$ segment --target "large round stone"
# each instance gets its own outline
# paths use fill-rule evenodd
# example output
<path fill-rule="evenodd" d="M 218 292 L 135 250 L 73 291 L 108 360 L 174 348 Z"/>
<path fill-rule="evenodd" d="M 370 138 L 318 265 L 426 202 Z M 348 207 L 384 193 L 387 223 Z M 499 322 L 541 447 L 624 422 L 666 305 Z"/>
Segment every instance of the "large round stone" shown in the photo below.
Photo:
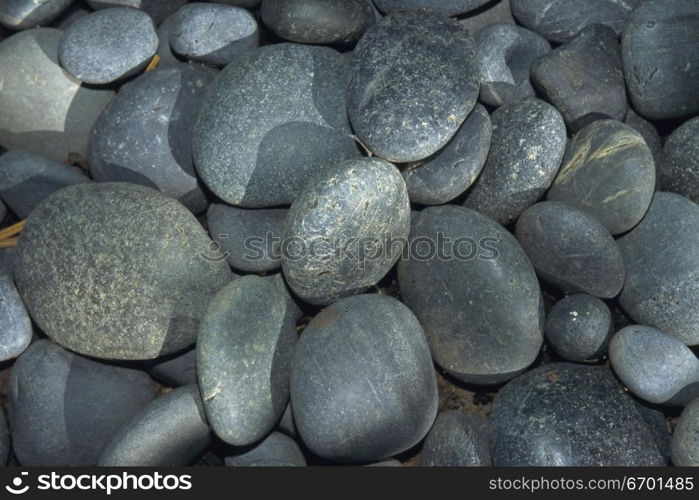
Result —
<path fill-rule="evenodd" d="M 56 192 L 32 212 L 20 240 L 15 270 L 17 284 L 33 319 L 46 334 L 63 346 L 80 353 L 101 358 L 122 359 L 149 359 L 185 348 L 194 342 L 199 323 L 209 299 L 230 280 L 230 270 L 225 262 L 204 259 L 211 241 L 192 214 L 183 205 L 149 188 L 123 183 L 91 183 L 71 186 Z"/>
<path fill-rule="evenodd" d="M 74 0 L 57 0 L 47 1 L 25 0 L 4 0 L 0 5 L 0 24 L 9 29 L 16 30 L 31 28 L 36 26 L 49 24 L 70 6 Z"/>
<path fill-rule="evenodd" d="M 694 202 L 699 204 L 699 117 L 695 117 L 678 127 L 667 139 L 664 149 L 664 159 L 658 164 L 663 189 L 683 195 Z"/>
<path fill-rule="evenodd" d="M 489 2 L 491 0 L 391 0 L 374 0 L 374 2 L 382 12 L 388 14 L 396 12 L 411 11 L 423 11 L 448 16 L 454 16 L 476 9 Z"/>

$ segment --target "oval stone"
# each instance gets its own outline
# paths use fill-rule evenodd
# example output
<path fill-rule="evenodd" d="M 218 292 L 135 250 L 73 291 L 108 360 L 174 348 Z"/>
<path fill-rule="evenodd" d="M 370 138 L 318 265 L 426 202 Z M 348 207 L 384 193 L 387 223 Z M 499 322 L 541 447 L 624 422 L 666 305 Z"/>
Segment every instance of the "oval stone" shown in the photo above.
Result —
<path fill-rule="evenodd" d="M 456 410 L 449 410 L 439 414 L 432 428 L 426 438 L 420 456 L 420 466 L 453 467 L 491 466 L 489 443 L 489 423 L 481 417 Z"/>
<path fill-rule="evenodd" d="M 233 450 L 224 457 L 225 466 L 238 467 L 301 467 L 306 465 L 306 460 L 301 450 L 296 442 L 290 437 L 278 432 L 273 432 L 263 440 L 257 444 L 251 447 Z"/>
<path fill-rule="evenodd" d="M 476 9 L 489 2 L 491 0 L 392 0 L 374 0 L 374 2 L 382 12 L 387 14 L 406 11 L 424 11 L 446 16 L 455 16 Z"/>
<path fill-rule="evenodd" d="M 686 122 L 676 129 L 668 138 L 665 144 L 663 161 L 659 163 L 660 179 L 664 189 L 687 197 L 695 203 L 699 203 L 699 116 Z"/>
<path fill-rule="evenodd" d="M 4 0 L 0 5 L 0 24 L 5 27 L 12 30 L 20 30 L 49 24 L 71 6 L 74 0 L 54 0 L 50 1 L 22 0 Z"/>
<path fill-rule="evenodd" d="M 699 466 L 699 397 L 686 406 L 679 418 L 672 436 L 671 445 L 671 453 L 672 461 L 675 466 L 694 467 Z"/>

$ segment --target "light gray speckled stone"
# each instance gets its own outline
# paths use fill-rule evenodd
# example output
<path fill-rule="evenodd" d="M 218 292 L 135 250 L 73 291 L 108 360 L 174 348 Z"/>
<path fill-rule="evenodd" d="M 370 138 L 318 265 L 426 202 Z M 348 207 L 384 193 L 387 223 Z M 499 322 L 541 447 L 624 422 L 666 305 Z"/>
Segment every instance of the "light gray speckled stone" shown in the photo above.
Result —
<path fill-rule="evenodd" d="M 453 16 L 473 10 L 489 2 L 491 0 L 373 0 L 379 9 L 386 14 L 407 11 L 422 11 L 447 16 Z"/>
<path fill-rule="evenodd" d="M 0 24 L 9 29 L 14 30 L 20 30 L 49 24 L 70 6 L 74 0 L 52 0 L 48 1 L 44 0 L 4 0 L 0 5 Z"/>
<path fill-rule="evenodd" d="M 695 467 L 699 466 L 699 397 L 686 406 L 678 420 L 671 441 L 671 453 L 672 461 L 675 466 L 688 466 Z"/>
<path fill-rule="evenodd" d="M 0 362 L 6 361 L 20 355 L 30 344 L 33 331 L 29 316 L 15 285 L 11 274 L 0 272 L 0 320 L 3 326 L 0 336 Z"/>
<path fill-rule="evenodd" d="M 187 0 L 87 0 L 87 4 L 95 10 L 98 10 L 115 7 L 129 7 L 141 10 L 147 13 L 153 20 L 157 26 L 167 17 L 173 13 L 182 6 L 187 3 Z"/>
<path fill-rule="evenodd" d="M 449 410 L 439 414 L 423 445 L 420 457 L 420 466 L 455 467 L 482 466 L 491 466 L 491 460 L 489 446 L 489 423 L 481 417 L 456 410 Z"/>
<path fill-rule="evenodd" d="M 291 438 L 283 434 L 277 432 L 273 432 L 259 443 L 247 448 L 231 449 L 224 459 L 226 466 L 235 467 L 302 467 L 306 465 L 306 460 L 301 450 L 296 442 Z"/>
<path fill-rule="evenodd" d="M 684 123 L 673 132 L 666 141 L 664 149 L 664 159 L 658 164 L 663 189 L 683 195 L 696 203 L 699 203 L 699 116 Z"/>

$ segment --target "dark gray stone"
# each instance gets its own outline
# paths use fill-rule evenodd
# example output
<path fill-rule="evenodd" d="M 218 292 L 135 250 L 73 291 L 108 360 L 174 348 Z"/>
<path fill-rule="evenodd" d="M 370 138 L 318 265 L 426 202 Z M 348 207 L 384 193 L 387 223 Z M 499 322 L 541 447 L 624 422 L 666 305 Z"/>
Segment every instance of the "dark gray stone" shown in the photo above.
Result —
<path fill-rule="evenodd" d="M 653 439 L 653 435 L 638 411 L 634 400 L 625 394 L 608 369 L 569 363 L 555 363 L 541 366 L 520 376 L 501 389 L 493 403 L 490 420 L 492 458 L 495 466 L 663 466 L 665 462 Z"/>
<path fill-rule="evenodd" d="M 516 236 L 540 277 L 549 283 L 565 292 L 582 292 L 602 298 L 613 298 L 620 292 L 623 285 L 625 276 L 624 261 L 618 245 L 606 228 L 596 219 L 587 213 L 560 202 L 547 201 L 536 204 L 523 212 L 516 225 Z"/>
<path fill-rule="evenodd" d="M 90 14 L 92 11 L 85 8 L 79 3 L 74 3 L 53 23 L 53 27 L 59 29 L 64 30 L 71 24 L 75 21 Z"/>
<path fill-rule="evenodd" d="M 59 58 L 62 66 L 69 74 L 84 82 L 92 84 L 106 84 L 135 74 L 144 69 L 158 49 L 158 37 L 152 20 L 146 13 L 130 8 L 113 8 L 95 12 L 74 22 L 65 30 L 58 49 Z"/>
<path fill-rule="evenodd" d="M 374 12 L 367 0 L 263 0 L 261 10 L 262 21 L 279 37 L 295 42 L 302 43 L 324 44 L 337 43 L 341 44 L 356 42 L 365 31 L 375 23 L 375 17 Z"/>
<path fill-rule="evenodd" d="M 233 207 L 223 204 L 214 203 L 209 208 L 207 215 L 207 223 L 211 237 L 214 241 L 219 243 L 230 265 L 235 269 L 244 272 L 262 272 L 273 271 L 281 267 L 281 243 L 285 220 L 288 213 L 288 209 L 245 209 Z"/>
<path fill-rule="evenodd" d="M 234 280 L 213 297 L 202 320 L 197 341 L 197 373 L 207 418 L 213 430 L 220 439 L 234 446 L 247 446 L 261 439 L 271 431 L 280 419 L 289 399 L 290 365 L 297 336 L 294 319 L 288 310 L 285 297 L 274 285 L 263 278 L 255 276 L 246 276 Z"/>
<path fill-rule="evenodd" d="M 195 61 L 222 66 L 225 66 L 241 55 L 254 49 L 259 46 L 259 32 L 257 22 L 252 14 L 243 8 L 211 3 L 194 2 L 183 6 L 174 16 L 169 42 L 173 51 L 183 57 Z"/>
<path fill-rule="evenodd" d="M 98 10 L 115 7 L 129 7 L 141 10 L 147 13 L 153 20 L 157 26 L 178 9 L 188 2 L 185 0 L 87 0 L 87 2 L 92 9 Z"/>
<path fill-rule="evenodd" d="M 656 194 L 644 219 L 629 233 L 618 240 L 624 259 L 627 278 L 619 302 L 625 311 L 635 322 L 651 326 L 673 335 L 687 345 L 699 345 L 699 260 L 696 255 L 699 244 L 699 206 L 686 198 L 672 193 L 661 192 Z"/>
<path fill-rule="evenodd" d="M 173 356 L 168 356 L 166 359 L 160 360 L 149 369 L 150 375 L 157 380 L 167 386 L 172 387 L 178 387 L 197 383 L 196 364 L 196 349 L 188 349 L 184 354 L 178 353 Z"/>
<path fill-rule="evenodd" d="M 345 296 L 361 293 L 384 277 L 400 257 L 410 229 L 410 206 L 407 190 L 401 174 L 392 164 L 376 158 L 364 158 L 345 162 L 315 178 L 297 198 L 289 211 L 284 228 L 282 255 L 282 269 L 289 286 L 302 299 L 313 304 L 325 305 Z"/>
<path fill-rule="evenodd" d="M 0 273 L 7 274 L 14 277 L 14 267 L 16 251 L 16 246 L 14 247 L 10 247 L 0 250 Z"/>
<path fill-rule="evenodd" d="M 410 256 L 398 264 L 398 278 L 402 299 L 418 317 L 426 332 L 434 360 L 443 368 L 461 380 L 476 384 L 495 384 L 508 380 L 524 370 L 536 359 L 543 341 L 543 304 L 536 275 L 527 257 L 513 236 L 501 226 L 480 213 L 458 206 L 446 205 L 423 209 L 413 222 L 410 239 Z"/>
<path fill-rule="evenodd" d="M 539 35 L 522 27 L 513 24 L 503 23 L 490 25 L 478 31 L 474 36 L 476 47 L 476 54 L 480 65 L 481 83 L 479 98 L 483 102 L 489 105 L 496 106 L 534 96 L 535 92 L 530 81 L 530 68 L 533 62 L 548 53 L 551 49 L 549 42 Z"/>
<path fill-rule="evenodd" d="M 0 201 L 0 222 L 4 219 L 7 214 L 7 207 L 4 202 L 3 203 L 1 199 Z"/>
<path fill-rule="evenodd" d="M 98 466 L 133 467 L 161 467 L 190 465 L 205 451 L 210 442 L 210 430 L 207 424 L 198 388 L 194 384 L 178 388 L 155 399 L 137 414 L 115 435 L 98 460 Z"/>
<path fill-rule="evenodd" d="M 306 466 L 306 460 L 301 450 L 296 442 L 291 438 L 281 433 L 273 432 L 259 443 L 247 448 L 231 449 L 224 459 L 226 466 L 237 467 L 291 467 Z"/>
<path fill-rule="evenodd" d="M 575 135 L 568 145 L 562 167 L 547 194 L 547 200 L 562 202 L 591 214 L 603 224 L 612 235 L 620 234 L 633 228 L 644 216 L 652 200 L 655 189 L 656 175 L 653 156 L 642 136 L 628 125 L 612 120 L 600 120 L 589 125 Z"/>
<path fill-rule="evenodd" d="M 485 165 L 478 179 L 467 195 L 464 206 L 479 211 L 501 223 L 506 224 L 515 220 L 523 210 L 535 203 L 546 191 L 556 176 L 566 148 L 566 130 L 564 121 L 560 114 L 553 106 L 534 98 L 530 98 L 501 106 L 491 116 L 493 134 L 489 154 Z"/>
<path fill-rule="evenodd" d="M 434 370 L 422 328 L 408 308 L 393 298 L 383 295 L 361 295 L 340 300 L 322 311 L 312 320 L 302 334 L 295 350 L 291 381 L 291 399 L 297 429 L 305 445 L 317 456 L 336 461 L 368 462 L 386 458 L 411 448 L 426 435 L 437 413 L 437 388 Z"/>
<path fill-rule="evenodd" d="M 4 467 L 7 463 L 9 456 L 11 444 L 10 443 L 10 436 L 5 415 L 3 411 L 0 411 L 0 467 Z"/>
<path fill-rule="evenodd" d="M 290 401 L 283 413 L 281 418 L 278 423 L 278 430 L 294 438 L 298 437 L 298 431 L 297 431 L 293 416 L 293 412 Z"/>
<path fill-rule="evenodd" d="M 451 467 L 491 466 L 489 443 L 489 424 L 483 418 L 456 410 L 449 410 L 439 414 L 423 445 L 420 457 L 420 466 Z"/>
<path fill-rule="evenodd" d="M 678 420 L 671 441 L 671 454 L 673 465 L 678 466 L 695 467 L 699 466 L 699 397 L 686 406 Z"/>
<path fill-rule="evenodd" d="M 105 182 L 128 182 L 152 187 L 181 202 L 195 214 L 206 210 L 208 202 L 198 182 L 192 158 L 191 143 L 196 117 L 207 90 L 216 75 L 215 71 L 200 66 L 183 63 L 142 74 L 122 88 L 98 119 L 92 131 L 88 159 L 89 168 L 94 180 Z"/>
<path fill-rule="evenodd" d="M 211 0 L 215 3 L 226 4 L 235 6 L 248 8 L 250 9 L 255 8 L 259 6 L 262 0 Z"/>
<path fill-rule="evenodd" d="M 623 122 L 634 129 L 643 136 L 654 157 L 656 168 L 656 178 L 657 178 L 663 157 L 663 147 L 661 138 L 655 126 L 634 112 L 632 108 L 628 108 Z M 656 182 L 656 190 L 659 189 L 659 182 Z"/>
<path fill-rule="evenodd" d="M 483 168 L 488 154 L 492 135 L 490 118 L 485 108 L 478 103 L 454 136 L 444 148 L 431 157 L 419 162 L 408 164 L 403 173 L 411 202 L 427 205 L 436 205 L 446 203 L 458 196 L 471 186 Z"/>
<path fill-rule="evenodd" d="M 148 375 L 137 370 L 104 364 L 75 355 L 46 340 L 39 340 L 31 345 L 19 358 L 13 367 L 10 376 L 8 402 L 12 442 L 15 455 L 22 466 L 93 466 L 109 441 L 126 423 L 155 397 L 155 385 Z"/>
<path fill-rule="evenodd" d="M 467 29 L 470 34 L 473 34 L 489 25 L 497 23 L 504 23 L 515 24 L 510 5 L 510 0 L 492 0 L 487 5 L 485 10 L 480 9 L 466 14 L 459 17 L 459 22 L 463 27 Z"/>
<path fill-rule="evenodd" d="M 597 358 L 605 353 L 613 327 L 611 313 L 607 305 L 598 298 L 583 294 L 579 294 L 566 297 L 554 304 L 547 317 L 545 329 L 546 338 L 549 343 L 560 356 L 566 360 L 580 362 Z"/>
<path fill-rule="evenodd" d="M 456 20 L 429 14 L 411 12 L 388 16 L 368 30 L 356 45 L 352 61 L 352 73 L 347 94 L 348 113 L 356 135 L 371 152 L 390 161 L 405 162 L 422 160 L 437 152 L 452 138 L 475 105 L 479 86 L 479 74 L 473 41 Z"/>
<path fill-rule="evenodd" d="M 55 191 L 70 185 L 90 182 L 90 178 L 85 175 L 80 169 L 72 167 L 30 151 L 22 150 L 13 150 L 0 155 L 0 196 L 3 200 L 19 218 L 25 219 L 34 208 Z"/>
<path fill-rule="evenodd" d="M 664 160 L 658 165 L 663 189 L 682 195 L 699 204 L 699 116 L 684 123 L 673 132 L 666 141 L 664 149 Z"/>
<path fill-rule="evenodd" d="M 173 30 L 175 18 L 175 14 L 172 14 L 165 19 L 159 26 L 157 32 L 159 42 L 157 54 L 160 58 L 158 65 L 158 68 L 162 68 L 173 65 L 177 65 L 182 61 L 172 50 L 170 43 L 170 37 Z"/>
<path fill-rule="evenodd" d="M 204 181 L 214 193 L 229 204 L 247 207 L 264 207 L 289 204 L 313 176 L 343 160 L 361 157 L 360 151 L 353 140 L 345 109 L 344 95 L 349 75 L 348 62 L 334 49 L 290 44 L 275 44 L 259 48 L 241 57 L 218 75 L 203 106 L 196 126 L 193 149 L 197 170 Z"/>
<path fill-rule="evenodd" d="M 297 323 L 304 315 L 304 313 L 297 303 L 295 298 L 292 294 L 281 271 L 265 276 L 264 278 L 276 286 L 283 294 L 287 302 L 287 308 L 294 319 Z"/>
<path fill-rule="evenodd" d="M 616 35 L 612 29 L 600 24 L 594 24 L 586 27 L 569 42 L 555 49 L 531 65 L 531 79 L 545 98 L 559 110 L 570 128 L 574 131 L 579 130 L 595 120 L 606 118 L 622 120 L 626 114 L 627 104 L 620 46 Z"/>
<path fill-rule="evenodd" d="M 12 30 L 20 30 L 49 24 L 64 12 L 73 2 L 73 0 L 53 0 L 49 1 L 25 0 L 4 0 L 0 5 L 0 24 L 5 27 Z"/>
<path fill-rule="evenodd" d="M 63 31 L 49 28 L 39 28 L 20 32 L 0 42 L 0 64 L 3 76 L 3 84 L 0 90 L 0 146 L 8 150 L 25 149 L 62 162 L 67 161 L 71 152 L 84 158 L 87 153 L 90 132 L 96 119 L 114 95 L 113 91 L 88 88 L 64 71 L 58 64 L 58 48 Z"/>
<path fill-rule="evenodd" d="M 392 0 L 373 0 L 379 9 L 386 14 L 407 11 L 416 11 L 427 12 L 447 16 L 455 16 L 475 9 L 489 2 L 491 0 Z"/>
<path fill-rule="evenodd" d="M 31 321 L 23 302 L 16 288 L 11 274 L 0 272 L 0 322 L 3 326 L 0 332 L 0 363 L 15 358 L 21 354 L 30 344 L 33 331 Z"/>
<path fill-rule="evenodd" d="M 632 325 L 622 329 L 614 335 L 609 346 L 609 357 L 613 368 L 619 378 L 634 394 L 651 403 L 658 404 L 684 405 L 699 395 L 699 360 L 687 346 L 672 336 L 652 327 L 637 325 Z"/>
<path fill-rule="evenodd" d="M 630 15 L 622 36 L 622 52 L 627 89 L 635 110 L 644 117 L 651 119 L 675 118 L 699 113 L 699 93 L 696 88 L 699 77 L 699 4 L 694 0 L 654 0 L 642 4 Z"/>
<path fill-rule="evenodd" d="M 527 28 L 540 34 L 549 40 L 557 42 L 567 42 L 585 27 L 592 24 L 603 24 L 612 28 L 619 36 L 632 9 L 643 0 L 511 0 L 512 13 L 518 22 Z"/>
<path fill-rule="evenodd" d="M 225 262 L 208 260 L 203 253 L 211 243 L 203 228 L 184 206 L 152 189 L 126 183 L 91 183 L 70 186 L 55 193 L 32 212 L 20 239 L 15 271 L 17 286 L 34 321 L 53 340 L 72 350 L 95 357 L 117 359 L 151 359 L 181 350 L 194 343 L 197 326 L 211 297 L 230 280 L 230 271 Z"/>
<path fill-rule="evenodd" d="M 401 467 L 402 463 L 396 459 L 388 459 L 390 460 L 385 460 L 368 464 L 364 465 L 367 467 Z"/>

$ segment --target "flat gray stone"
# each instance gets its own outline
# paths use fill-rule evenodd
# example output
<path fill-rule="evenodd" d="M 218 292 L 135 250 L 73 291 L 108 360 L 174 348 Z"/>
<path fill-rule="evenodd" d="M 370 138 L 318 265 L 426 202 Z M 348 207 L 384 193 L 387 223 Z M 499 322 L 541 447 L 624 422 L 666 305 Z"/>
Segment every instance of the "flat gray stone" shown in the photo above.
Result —
<path fill-rule="evenodd" d="M 388 16 L 368 30 L 356 45 L 352 60 L 352 74 L 347 93 L 347 108 L 355 133 L 364 145 L 374 154 L 390 161 L 403 162 L 422 160 L 440 150 L 454 135 L 473 108 L 478 94 L 479 76 L 473 41 L 457 21 L 435 15 L 411 12 Z"/>
<path fill-rule="evenodd" d="M 156 53 L 158 46 L 158 37 L 152 20 L 146 13 L 130 8 L 111 8 L 95 12 L 76 21 L 66 28 L 60 43 L 58 52 L 62 67 L 70 74 L 81 81 L 92 84 L 106 84 L 135 74 L 144 69 Z"/>
<path fill-rule="evenodd" d="M 373 0 L 380 10 L 387 14 L 406 11 L 416 11 L 427 12 L 447 16 L 455 16 L 475 9 L 489 2 L 491 0 L 440 0 L 436 1 L 432 0 Z"/>
<path fill-rule="evenodd" d="M 291 438 L 281 433 L 273 432 L 260 442 L 247 448 L 232 449 L 224 458 L 225 465 L 232 467 L 293 467 L 306 466 L 306 460 L 301 450 L 296 442 Z"/>
<path fill-rule="evenodd" d="M 699 116 L 686 122 L 676 129 L 667 139 L 664 149 L 664 159 L 658 164 L 663 189 L 685 196 L 694 202 L 699 204 Z"/>
<path fill-rule="evenodd" d="M 90 178 L 78 168 L 67 165 L 33 152 L 24 150 L 13 150 L 0 155 L 0 197 L 20 219 L 25 219 L 35 207 L 54 192 L 64 187 L 71 185 L 91 182 Z"/>
<path fill-rule="evenodd" d="M 684 405 L 693 399 L 699 397 L 699 361 L 691 349 L 672 336 L 652 327 L 637 325 L 632 325 L 622 329 L 614 335 L 609 346 L 609 358 L 613 368 L 620 380 L 637 396 L 651 403 L 658 404 Z"/>
<path fill-rule="evenodd" d="M 89 169 L 94 180 L 104 182 L 128 182 L 152 187 L 179 201 L 196 214 L 206 210 L 208 202 L 197 177 L 192 158 L 191 142 L 197 114 L 210 85 L 216 75 L 215 71 L 200 66 L 181 63 L 142 74 L 122 87 L 117 95 L 99 117 L 92 131 L 88 159 Z"/>
<path fill-rule="evenodd" d="M 625 274 L 624 261 L 618 245 L 606 228 L 596 219 L 587 213 L 560 202 L 545 201 L 534 205 L 523 212 L 516 224 L 516 236 L 540 277 L 545 281 L 565 292 L 583 292 L 600 298 L 612 298 L 618 294 L 624 284 Z"/>
<path fill-rule="evenodd" d="M 424 209 L 414 219 L 411 230 L 408 259 L 402 259 L 398 266 L 398 279 L 402 299 L 418 317 L 425 330 L 435 362 L 454 376 L 468 383 L 479 384 L 496 384 L 510 379 L 525 370 L 536 358 L 543 342 L 543 304 L 536 275 L 526 255 L 514 237 L 501 226 L 480 213 L 459 206 L 446 205 Z"/>
<path fill-rule="evenodd" d="M 129 7 L 141 10 L 147 13 L 153 20 L 156 25 L 159 25 L 163 20 L 187 3 L 187 0 L 87 0 L 87 2 L 92 9 L 97 10 L 105 9 L 115 7 Z"/>
<path fill-rule="evenodd" d="M 348 63 L 338 52 L 330 48 L 285 44 L 275 44 L 259 48 L 242 56 L 218 75 L 203 106 L 196 126 L 193 147 L 195 164 L 202 179 L 214 193 L 229 204 L 247 207 L 265 207 L 289 204 L 313 176 L 343 160 L 361 157 L 360 151 L 351 137 L 351 130 L 346 116 L 344 95 L 349 75 Z"/>
<path fill-rule="evenodd" d="M 412 447 L 426 435 L 437 413 L 437 385 L 427 342 L 419 322 L 408 308 L 395 299 L 384 295 L 362 295 L 343 299 L 321 311 L 308 325 L 297 343 L 292 367 L 291 396 L 294 418 L 300 437 L 311 452 L 325 459 L 347 462 L 369 462 L 393 456 Z"/>
<path fill-rule="evenodd" d="M 0 24 L 5 27 L 12 30 L 20 30 L 49 24 L 64 12 L 73 2 L 73 0 L 54 0 L 48 1 L 26 0 L 4 0 L 0 5 Z"/>
<path fill-rule="evenodd" d="M 432 428 L 426 438 L 420 456 L 420 466 L 453 467 L 491 466 L 491 460 L 489 446 L 489 423 L 481 417 L 456 410 L 448 410 L 439 414 Z"/>
<path fill-rule="evenodd" d="M 422 161 L 407 164 L 403 174 L 410 200 L 415 203 L 427 205 L 436 205 L 446 203 L 457 197 L 473 184 L 483 168 L 488 154 L 492 134 L 490 118 L 486 109 L 481 104 L 477 104 L 455 135 L 442 150 Z"/>
<path fill-rule="evenodd" d="M 194 343 L 198 324 L 211 297 L 230 280 L 230 271 L 225 262 L 206 260 L 203 254 L 211 243 L 204 229 L 184 206 L 152 189 L 126 183 L 91 183 L 70 186 L 55 193 L 31 213 L 20 239 L 14 277 L 28 310 L 40 329 L 58 343 L 74 351 L 99 358 L 120 359 L 151 359 L 183 349 Z"/>
<path fill-rule="evenodd" d="M 0 272 L 0 320 L 3 326 L 0 336 L 0 363 L 15 358 L 21 354 L 30 344 L 33 331 L 31 321 L 23 302 L 17 290 L 11 274 Z"/>
<path fill-rule="evenodd" d="M 161 467 L 190 465 L 206 450 L 210 442 L 210 430 L 207 424 L 198 388 L 194 385 L 188 385 L 176 389 L 157 398 L 145 407 L 128 422 L 122 428 L 112 439 L 99 458 L 97 466 L 130 467 Z"/>
<path fill-rule="evenodd" d="M 673 465 L 678 466 L 695 467 L 699 466 L 699 397 L 686 406 L 679 418 L 678 418 L 671 442 L 671 454 Z"/>
<path fill-rule="evenodd" d="M 14 452 L 21 466 L 94 466 L 100 454 L 110 440 L 126 423 L 155 397 L 156 386 L 146 373 L 137 370 L 104 364 L 72 354 L 47 340 L 40 340 L 33 343 L 16 361 L 10 375 L 8 401 L 9 417 Z"/>
<path fill-rule="evenodd" d="M 342 297 L 361 293 L 384 277 L 400 257 L 410 229 L 410 206 L 407 190 L 401 174 L 392 164 L 375 157 L 344 162 L 316 177 L 294 201 L 285 223 L 282 252 L 282 270 L 291 289 L 302 299 L 313 304 L 326 305 Z"/>
<path fill-rule="evenodd" d="M 656 194 L 644 219 L 630 232 L 618 240 L 626 268 L 626 283 L 618 301 L 625 311 L 635 322 L 651 326 L 673 335 L 688 346 L 699 344 L 699 285 L 699 261 L 696 257 L 699 246 L 699 206 L 686 198 L 672 193 L 661 192 Z"/>
<path fill-rule="evenodd" d="M 96 119 L 114 95 L 113 91 L 88 88 L 64 71 L 58 64 L 58 48 L 63 31 L 49 28 L 39 28 L 20 32 L 0 42 L 0 65 L 3 69 L 3 83 L 0 93 L 0 146 L 8 150 L 25 149 L 62 162 L 66 161 L 72 152 L 84 158 L 87 153 L 90 132 Z"/>
<path fill-rule="evenodd" d="M 597 219 L 614 235 L 628 231 L 641 221 L 649 207 L 655 190 L 656 176 L 653 156 L 642 136 L 628 125 L 612 120 L 600 120 L 589 125 L 575 135 L 568 144 L 562 167 L 547 194 L 547 200 L 558 201 L 587 212 Z"/>
<path fill-rule="evenodd" d="M 538 99 L 529 98 L 501 106 L 491 116 L 493 134 L 488 158 L 479 178 L 467 194 L 464 206 L 479 211 L 503 224 L 514 221 L 523 210 L 535 203 L 543 195 L 554 180 L 564 154 L 567 140 L 565 124 L 559 112 L 552 106 Z"/>

